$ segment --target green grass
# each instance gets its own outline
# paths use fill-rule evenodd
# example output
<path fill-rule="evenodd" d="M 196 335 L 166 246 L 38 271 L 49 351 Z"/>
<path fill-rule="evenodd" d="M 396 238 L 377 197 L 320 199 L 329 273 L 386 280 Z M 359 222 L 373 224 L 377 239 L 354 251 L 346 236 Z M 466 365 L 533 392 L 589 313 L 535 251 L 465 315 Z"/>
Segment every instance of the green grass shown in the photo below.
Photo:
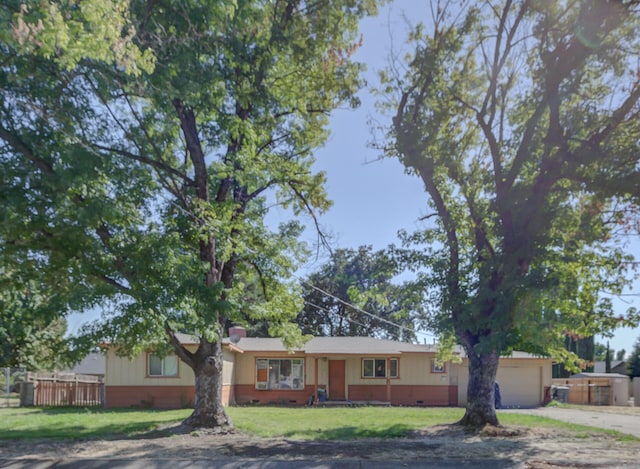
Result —
<path fill-rule="evenodd" d="M 239 431 L 261 437 L 281 437 L 310 440 L 344 440 L 364 438 L 386 438 L 403 437 L 412 431 L 439 424 L 453 423 L 462 417 L 465 409 L 457 408 L 367 407 L 351 408 L 303 408 L 246 406 L 248 407 L 229 407 L 227 411 Z M 0 440 L 19 439 L 61 439 L 114 438 L 139 435 L 156 429 L 163 424 L 177 424 L 191 413 L 190 409 L 163 411 L 124 409 L 117 410 L 65 408 L 1 408 L 0 413 Z M 500 423 L 536 428 L 548 428 L 571 432 L 577 437 L 585 437 L 596 433 L 609 434 L 621 441 L 640 441 L 640 439 L 612 431 L 565 423 L 542 417 L 520 414 L 499 413 Z"/>
<path fill-rule="evenodd" d="M 241 431 L 263 437 L 273 437 L 280 436 L 296 439 L 329 439 L 386 438 L 406 436 L 408 432 L 429 426 L 455 422 L 462 417 L 465 409 L 455 408 L 370 407 L 344 408 L 290 408 L 268 407 L 232 407 L 227 410 L 236 427 Z"/>
<path fill-rule="evenodd" d="M 153 430 L 162 424 L 180 421 L 190 414 L 190 410 L 155 411 L 147 410 L 142 411 L 125 409 L 121 410 L 105 410 L 101 408 L 50 408 L 46 409 L 36 408 L 1 408 L 0 413 L 0 439 L 54 439 L 103 438 L 129 436 Z"/>

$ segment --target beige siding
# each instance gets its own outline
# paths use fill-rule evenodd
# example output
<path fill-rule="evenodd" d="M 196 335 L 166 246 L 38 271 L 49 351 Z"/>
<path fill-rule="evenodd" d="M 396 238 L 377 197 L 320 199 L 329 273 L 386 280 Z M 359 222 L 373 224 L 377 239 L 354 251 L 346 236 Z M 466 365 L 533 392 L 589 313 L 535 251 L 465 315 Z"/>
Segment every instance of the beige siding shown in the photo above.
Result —
<path fill-rule="evenodd" d="M 325 386 L 328 384 L 328 359 L 318 358 L 317 365 L 318 363 L 318 384 Z M 311 381 L 307 384 L 315 385 L 315 372 L 311 376 Z M 309 360 L 313 362 L 313 366 L 315 367 L 315 357 L 310 357 Z"/>
<path fill-rule="evenodd" d="M 392 384 L 405 385 L 450 385 L 451 370 L 448 363 L 445 368 L 445 373 L 431 373 L 431 360 L 435 358 L 435 354 L 417 354 L 407 353 L 399 356 L 379 357 L 372 356 L 352 357 L 347 357 L 347 384 L 386 384 L 386 378 L 362 378 L 362 358 L 394 358 L 398 359 L 399 373 L 399 378 L 390 380 Z"/>
<path fill-rule="evenodd" d="M 504 407 L 534 407 L 543 404 L 545 388 L 551 387 L 551 359 L 523 359 L 501 358 L 497 374 L 497 379 L 501 391 L 502 403 Z M 466 405 L 467 399 L 468 375 L 468 359 L 464 360 L 458 367 L 458 401 L 461 406 Z"/>
<path fill-rule="evenodd" d="M 143 353 L 133 359 L 117 356 L 112 348 L 106 353 L 105 385 L 110 386 L 183 386 L 195 384 L 193 372 L 190 367 L 180 360 L 178 362 L 178 377 L 173 378 L 165 377 L 147 377 L 147 354 Z"/>
<path fill-rule="evenodd" d="M 457 384 L 458 376 L 458 365 L 451 366 L 447 364 L 445 373 L 431 373 L 431 360 L 435 358 L 435 354 L 404 354 L 400 356 L 381 357 L 385 358 L 398 358 L 400 379 L 392 379 L 392 385 L 442 385 Z M 234 384 L 244 385 L 255 384 L 255 359 L 260 358 L 287 358 L 298 357 L 305 358 L 305 385 L 315 385 L 315 357 L 298 354 L 290 355 L 284 355 L 276 353 L 249 353 L 235 353 L 234 375 L 235 379 Z M 382 378 L 363 378 L 361 368 L 362 358 L 380 358 L 373 356 L 364 357 L 349 355 L 332 355 L 331 357 L 318 357 L 318 384 L 322 386 L 328 384 L 328 366 L 329 360 L 345 360 L 346 385 L 370 384 L 385 384 L 386 380 Z"/>
<path fill-rule="evenodd" d="M 533 366 L 525 366 L 500 366 L 498 370 L 496 379 L 500 386 L 501 402 L 503 407 L 530 407 L 539 405 L 542 401 L 544 396 L 541 381 L 541 368 Z"/>
<path fill-rule="evenodd" d="M 236 354 L 224 348 L 223 353 L 223 385 L 231 385 L 234 383 L 235 369 L 235 356 Z"/>

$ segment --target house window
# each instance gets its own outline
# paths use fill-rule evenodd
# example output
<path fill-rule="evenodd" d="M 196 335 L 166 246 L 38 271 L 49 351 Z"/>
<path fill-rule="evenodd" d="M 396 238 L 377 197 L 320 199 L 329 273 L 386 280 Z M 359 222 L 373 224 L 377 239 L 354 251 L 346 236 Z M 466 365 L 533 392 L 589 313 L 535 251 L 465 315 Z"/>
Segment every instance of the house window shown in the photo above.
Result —
<path fill-rule="evenodd" d="M 394 378 L 398 378 L 398 359 L 394 358 L 389 359 L 389 371 L 387 375 L 387 359 L 362 359 L 362 376 L 366 378 L 383 378 L 387 377 Z"/>
<path fill-rule="evenodd" d="M 261 358 L 256 360 L 256 389 L 266 390 L 281 389 L 304 389 L 304 359 L 265 359 Z"/>
<path fill-rule="evenodd" d="M 178 375 L 178 359 L 176 355 L 171 355 L 164 357 L 160 357 L 152 354 L 148 354 L 148 375 L 155 377 L 174 377 Z"/>
<path fill-rule="evenodd" d="M 389 366 L 390 370 L 389 371 L 389 377 L 392 378 L 397 378 L 398 376 L 398 360 L 396 359 L 390 359 Z"/>
<path fill-rule="evenodd" d="M 431 360 L 431 372 L 434 373 L 446 373 L 446 367 L 444 363 L 440 364 L 436 364 L 436 360 Z"/>

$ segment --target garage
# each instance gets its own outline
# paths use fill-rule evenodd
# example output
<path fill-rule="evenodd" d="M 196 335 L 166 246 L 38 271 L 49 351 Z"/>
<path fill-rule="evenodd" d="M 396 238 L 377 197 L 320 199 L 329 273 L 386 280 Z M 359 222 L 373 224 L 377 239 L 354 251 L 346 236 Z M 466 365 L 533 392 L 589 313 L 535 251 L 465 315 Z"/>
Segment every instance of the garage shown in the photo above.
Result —
<path fill-rule="evenodd" d="M 519 367 L 499 366 L 497 374 L 497 381 L 500 387 L 502 402 L 502 407 L 534 407 L 539 406 L 542 400 L 541 392 L 542 388 L 540 367 Z"/>
<path fill-rule="evenodd" d="M 496 380 L 500 386 L 502 402 L 502 407 L 523 408 L 537 407 L 543 404 L 545 393 L 551 386 L 551 359 L 547 357 L 541 357 L 517 351 L 508 356 L 500 357 Z M 458 383 L 458 405 L 465 406 L 467 401 L 468 369 L 468 360 L 464 356 L 462 363 L 452 366 L 452 379 Z"/>

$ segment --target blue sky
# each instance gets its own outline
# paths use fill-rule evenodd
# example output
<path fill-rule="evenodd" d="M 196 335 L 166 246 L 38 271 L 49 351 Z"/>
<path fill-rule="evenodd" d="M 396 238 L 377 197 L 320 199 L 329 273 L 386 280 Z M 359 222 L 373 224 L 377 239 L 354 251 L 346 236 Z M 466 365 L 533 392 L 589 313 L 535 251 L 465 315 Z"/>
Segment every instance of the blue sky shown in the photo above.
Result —
<path fill-rule="evenodd" d="M 389 159 L 379 160 L 379 153 L 367 147 L 372 138 L 369 122 L 371 117 L 386 122 L 382 116 L 376 116 L 373 106 L 374 98 L 365 90 L 360 95 L 363 105 L 357 110 L 338 110 L 331 116 L 331 135 L 326 145 L 316 153 L 316 169 L 326 171 L 328 179 L 327 191 L 334 204 L 330 211 L 321 217 L 321 223 L 324 229 L 333 235 L 337 247 L 357 247 L 363 245 L 372 245 L 374 249 L 381 249 L 397 241 L 397 233 L 401 228 L 410 231 L 418 226 L 418 219 L 427 213 L 427 200 L 418 177 L 406 175 L 402 166 L 398 161 Z M 421 2 L 414 0 L 397 0 L 383 8 L 378 17 L 365 19 L 362 23 L 363 46 L 355 55 L 356 60 L 366 63 L 368 67 L 367 78 L 370 85 L 377 85 L 376 71 L 385 67 L 392 52 L 401 52 L 408 25 L 403 15 L 412 20 L 427 18 L 429 2 Z M 640 327 L 633 329 L 619 329 L 610 341 L 611 348 L 618 350 L 624 348 L 628 353 L 640 335 Z M 616 306 L 621 313 L 629 307 L 640 308 L 640 296 L 630 296 L 616 300 Z M 76 330 L 83 322 L 96 319 L 96 312 L 73 315 L 69 318 L 70 330 Z M 636 239 L 630 249 L 636 257 L 640 257 L 640 243 Z M 310 224 L 306 234 L 311 242 L 316 241 Z M 633 290 L 627 293 L 640 294 L 640 282 L 636 282 Z M 419 335 L 419 340 L 432 340 L 431 336 Z M 312 261 L 306 268 L 313 271 L 314 265 Z M 275 213 L 275 217 L 286 215 Z"/>
<path fill-rule="evenodd" d="M 428 213 L 426 196 L 418 178 L 404 174 L 403 166 L 397 161 L 389 159 L 379 160 L 379 153 L 366 145 L 373 139 L 368 122 L 373 118 L 385 123 L 384 117 L 376 115 L 373 105 L 375 99 L 366 90 L 360 93 L 362 105 L 358 110 L 340 110 L 335 112 L 331 119 L 332 134 L 326 146 L 316 153 L 317 163 L 315 168 L 326 171 L 328 179 L 327 190 L 334 203 L 329 212 L 321 218 L 322 226 L 336 237 L 338 247 L 356 247 L 362 245 L 371 245 L 376 249 L 381 249 L 392 243 L 397 243 L 397 232 L 401 229 L 411 230 L 418 226 L 418 218 Z M 368 70 L 366 75 L 370 86 L 378 84 L 376 71 L 385 67 L 391 54 L 397 55 L 402 52 L 407 30 L 407 17 L 411 23 L 421 19 L 427 20 L 429 2 L 419 2 L 415 0 L 397 0 L 384 8 L 376 18 L 367 18 L 362 23 L 363 45 L 353 58 L 367 64 Z M 640 327 L 619 329 L 610 340 L 610 347 L 617 350 L 624 348 L 629 353 L 635 341 L 640 338 Z M 633 289 L 626 292 L 635 296 L 626 296 L 615 300 L 616 307 L 620 313 L 633 306 L 640 309 L 640 282 L 636 281 Z M 640 240 L 637 236 L 630 239 L 629 253 L 640 258 Z M 607 339 L 597 337 L 596 340 L 605 343 Z"/>

